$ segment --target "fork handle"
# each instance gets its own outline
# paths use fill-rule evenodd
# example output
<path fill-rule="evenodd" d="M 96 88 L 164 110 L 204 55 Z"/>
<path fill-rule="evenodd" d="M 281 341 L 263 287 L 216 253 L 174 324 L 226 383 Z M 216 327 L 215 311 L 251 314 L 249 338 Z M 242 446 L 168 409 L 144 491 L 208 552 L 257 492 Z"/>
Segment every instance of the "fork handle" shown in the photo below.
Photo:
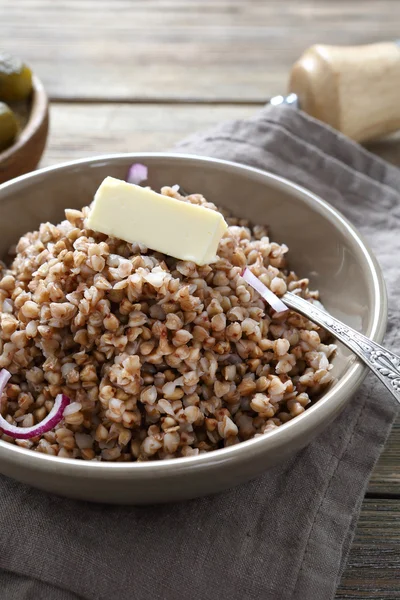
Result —
<path fill-rule="evenodd" d="M 400 357 L 333 317 L 329 314 L 315 305 L 294 294 L 287 292 L 282 298 L 285 304 L 291 309 L 305 316 L 331 333 L 358 356 L 375 374 L 392 394 L 396 400 L 400 403 Z"/>
<path fill-rule="evenodd" d="M 400 47 L 398 42 L 386 42 L 368 45 L 347 47 L 316 45 L 308 49 L 293 66 L 290 77 L 289 92 L 296 94 L 299 98 L 300 108 L 312 116 L 330 125 L 356 141 L 363 142 L 384 136 L 400 128 L 400 100 L 399 96 L 400 68 Z"/>

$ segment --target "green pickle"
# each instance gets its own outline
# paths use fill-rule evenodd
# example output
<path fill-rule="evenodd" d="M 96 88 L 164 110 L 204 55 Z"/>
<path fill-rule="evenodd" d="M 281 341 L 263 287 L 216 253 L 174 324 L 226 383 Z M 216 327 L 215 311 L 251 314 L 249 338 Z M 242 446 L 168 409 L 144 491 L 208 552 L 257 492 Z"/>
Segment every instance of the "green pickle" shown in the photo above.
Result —
<path fill-rule="evenodd" d="M 21 60 L 1 51 L 0 53 L 0 100 L 6 102 L 14 102 L 24 100 L 29 96 L 32 90 L 32 72 Z"/>
<path fill-rule="evenodd" d="M 4 103 L 0 101 L 0 151 L 1 151 L 9 147 L 13 142 L 16 136 L 18 130 L 18 126 L 16 118 L 12 110 Z"/>

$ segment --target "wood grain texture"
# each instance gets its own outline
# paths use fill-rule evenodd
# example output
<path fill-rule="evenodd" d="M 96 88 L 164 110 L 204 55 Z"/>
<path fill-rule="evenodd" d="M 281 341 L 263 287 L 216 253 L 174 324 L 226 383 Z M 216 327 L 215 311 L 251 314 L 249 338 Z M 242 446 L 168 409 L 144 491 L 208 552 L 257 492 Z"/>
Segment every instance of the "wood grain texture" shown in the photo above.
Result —
<path fill-rule="evenodd" d="M 389 496 L 398 497 L 400 506 L 400 415 L 395 423 L 384 450 L 375 468 L 370 480 L 368 488 L 368 493 L 383 496 L 388 495 Z M 398 527 L 400 532 L 400 521 L 399 519 Z"/>
<path fill-rule="evenodd" d="M 349 556 L 347 565 L 339 588 L 335 600 L 399 600 L 400 593 L 400 502 L 395 500 L 376 500 L 366 499 L 363 504 L 357 530 Z"/>
<path fill-rule="evenodd" d="M 400 167 L 400 131 L 382 140 L 372 142 L 367 145 L 367 149 L 374 153 L 378 154 L 382 158 L 387 161 L 399 167 Z"/>
<path fill-rule="evenodd" d="M 209 128 L 224 120 L 249 117 L 256 111 L 255 106 L 237 106 L 169 105 L 147 104 L 143 105 L 115 104 L 63 104 L 52 104 L 50 114 L 51 130 L 49 144 L 42 161 L 42 166 L 79 158 L 113 152 L 154 151 L 162 151 L 171 148 L 176 142 L 197 131 Z"/>
<path fill-rule="evenodd" d="M 176 142 L 197 131 L 207 129 L 225 120 L 246 118 L 254 114 L 262 105 L 238 105 L 168 104 L 150 103 L 146 104 L 82 103 L 53 103 L 50 108 L 50 120 L 51 126 L 49 143 L 40 166 L 45 166 L 59 162 L 110 152 L 149 151 L 161 151 L 171 148 Z M 370 150 L 400 167 L 400 134 L 383 141 L 370 145 Z"/>
<path fill-rule="evenodd" d="M 340 0 L 326 1 L 288 0 L 284 2 L 259 0 L 111 0 L 22 0 L 0 0 L 0 41 L 6 49 L 26 58 L 46 86 L 51 98 L 115 99 L 129 101 L 141 99 L 262 102 L 271 95 L 286 92 L 290 67 L 306 48 L 315 43 L 354 45 L 398 38 L 399 32 L 400 3 L 396 0 Z"/>

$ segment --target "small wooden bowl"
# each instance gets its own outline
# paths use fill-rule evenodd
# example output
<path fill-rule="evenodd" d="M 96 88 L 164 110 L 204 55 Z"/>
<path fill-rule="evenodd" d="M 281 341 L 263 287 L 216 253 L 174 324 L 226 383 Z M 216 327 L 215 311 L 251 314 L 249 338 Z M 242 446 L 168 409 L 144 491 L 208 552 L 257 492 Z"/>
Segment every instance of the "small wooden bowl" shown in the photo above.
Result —
<path fill-rule="evenodd" d="M 49 121 L 48 107 L 49 105 L 47 95 L 42 83 L 37 77 L 33 76 L 33 86 L 32 95 L 28 103 L 28 118 L 26 123 L 13 145 L 0 153 L 0 183 L 4 182 L 35 169 L 43 153 L 47 138 Z"/>

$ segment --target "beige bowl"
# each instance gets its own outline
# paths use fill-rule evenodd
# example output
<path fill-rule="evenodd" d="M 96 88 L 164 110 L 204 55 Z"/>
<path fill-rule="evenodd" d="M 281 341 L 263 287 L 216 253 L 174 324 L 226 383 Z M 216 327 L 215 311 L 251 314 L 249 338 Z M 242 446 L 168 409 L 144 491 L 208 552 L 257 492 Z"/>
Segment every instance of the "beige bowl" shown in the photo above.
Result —
<path fill-rule="evenodd" d="M 35 229 L 43 221 L 57 222 L 62 219 L 64 207 L 78 208 L 90 202 L 96 189 L 105 176 L 126 177 L 128 167 L 134 162 L 143 162 L 149 167 L 150 185 L 155 188 L 178 183 L 187 191 L 201 192 L 210 200 L 255 223 L 269 224 L 273 240 L 288 243 L 290 265 L 301 276 L 310 276 L 313 288 L 319 289 L 325 306 L 332 314 L 378 342 L 382 341 L 386 326 L 387 306 L 384 281 L 377 262 L 357 232 L 338 212 L 310 192 L 288 181 L 265 172 L 228 162 L 191 156 L 160 154 L 124 154 L 87 159 L 41 170 L 0 186 L 0 257 L 25 232 Z M 31 451 L 0 441 L 0 470 L 3 474 L 54 493 L 91 501 L 131 504 L 155 503 L 187 499 L 221 491 L 255 477 L 273 465 L 299 450 L 330 424 L 348 402 L 366 374 L 366 368 L 340 345 L 334 364 L 334 373 L 337 380 L 321 399 L 300 416 L 270 433 L 237 445 L 194 457 L 146 463 L 122 463 L 88 462 L 53 457 Z"/>

